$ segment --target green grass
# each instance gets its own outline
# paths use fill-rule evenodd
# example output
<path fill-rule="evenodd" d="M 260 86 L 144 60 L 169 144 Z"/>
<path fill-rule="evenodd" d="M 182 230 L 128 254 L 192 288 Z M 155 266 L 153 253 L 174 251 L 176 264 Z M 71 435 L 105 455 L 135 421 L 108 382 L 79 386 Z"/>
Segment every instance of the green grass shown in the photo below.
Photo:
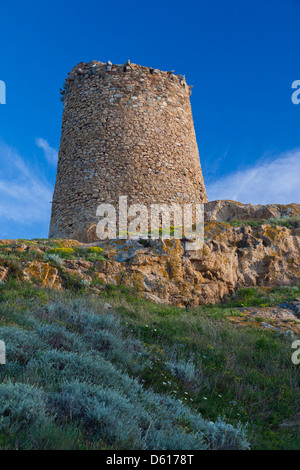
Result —
<path fill-rule="evenodd" d="M 33 285 L 20 283 L 16 278 L 0 287 L 0 338 L 6 342 L 8 364 L 0 367 L 0 449 L 62 449 L 229 449 L 248 448 L 248 443 L 244 427 L 237 421 L 233 427 L 228 419 L 202 417 L 197 406 L 193 404 L 188 385 L 183 384 L 176 371 L 168 372 L 173 363 L 165 364 L 165 371 L 173 382 L 174 386 L 184 390 L 182 399 L 175 397 L 169 389 L 158 387 L 156 379 L 156 350 L 151 350 L 152 345 L 142 341 L 138 323 L 133 326 L 121 314 L 106 311 L 104 305 L 107 297 L 118 303 L 115 310 L 122 309 L 123 304 L 134 298 L 127 291 L 108 288 L 103 299 L 95 298 L 83 292 L 76 293 L 71 290 L 60 292 L 43 289 Z M 151 384 L 146 378 L 152 369 L 155 380 Z M 136 299 L 130 304 L 138 306 L 140 302 Z M 109 291 L 117 294 L 110 296 Z M 186 377 L 181 370 L 181 377 Z"/>
<path fill-rule="evenodd" d="M 202 415 L 213 419 L 219 414 L 230 417 L 230 422 L 248 422 L 253 449 L 299 449 L 300 436 L 299 427 L 287 430 L 280 427 L 281 422 L 294 416 L 299 410 L 299 393 L 300 379 L 299 368 L 291 363 L 291 342 L 280 334 L 253 328 L 240 329 L 232 326 L 225 318 L 232 313 L 232 308 L 226 305 L 205 307 L 189 310 L 184 310 L 145 303 L 136 304 L 122 301 L 124 305 L 115 307 L 156 358 L 155 367 L 144 375 L 145 380 L 161 393 L 164 387 L 172 391 L 173 387 L 172 379 L 164 369 L 165 362 L 181 363 L 185 361 L 188 366 L 192 362 L 198 372 L 193 382 L 179 383 L 174 391 L 181 399 L 192 398 L 194 404 Z M 278 289 L 272 294 L 280 296 L 280 300 L 284 301 L 284 294 Z"/>
<path fill-rule="evenodd" d="M 224 297 L 223 302 L 223 307 L 239 307 L 258 306 L 262 307 L 273 306 L 286 302 L 292 301 L 296 298 L 300 298 L 300 286 L 294 285 L 296 286 L 280 286 L 272 288 L 255 287 L 243 288 L 238 289 L 235 294 L 231 297 Z"/>
<path fill-rule="evenodd" d="M 8 349 L 8 364 L 0 367 L 0 449 L 117 449 L 156 448 L 175 449 L 182 445 L 185 449 L 206 447 L 231 448 L 245 447 L 244 432 L 238 426 L 248 423 L 247 434 L 251 449 L 300 449 L 300 426 L 282 427 L 282 423 L 293 419 L 300 410 L 300 368 L 291 362 L 291 339 L 278 332 L 251 327 L 238 328 L 227 318 L 241 313 L 236 308 L 254 306 L 274 306 L 300 297 L 300 286 L 268 288 L 241 288 L 231 297 L 225 297 L 221 304 L 187 309 L 155 304 L 140 298 L 132 288 L 105 283 L 95 277 L 96 263 L 105 260 L 105 253 L 99 248 L 88 249 L 81 247 L 63 248 L 58 241 L 43 244 L 38 243 L 41 250 L 35 250 L 34 240 L 30 251 L 6 251 L 7 246 L 0 246 L 0 265 L 10 268 L 8 281 L 0 284 L 0 338 L 6 341 Z M 63 281 L 64 292 L 49 290 L 22 280 L 21 270 L 23 261 L 46 261 L 58 269 Z M 87 270 L 93 281 L 87 284 L 63 269 L 65 260 L 79 258 L 96 262 Z M 27 419 L 23 420 L 22 396 L 26 397 Z M 105 302 L 111 304 L 114 309 L 107 311 L 104 307 Z M 258 323 L 262 320 L 257 312 L 254 317 Z M 39 412 L 34 405 L 35 401 L 40 403 Z M 122 429 L 129 429 L 125 435 Z"/>
<path fill-rule="evenodd" d="M 105 286 L 101 297 L 92 296 L 83 289 L 58 292 L 23 283 L 16 279 L 0 286 L 0 333 L 8 345 L 8 364 L 0 369 L 0 397 L 2 384 L 4 401 L 13 393 L 15 403 L 26 393 L 30 419 L 23 421 L 21 411 L 12 415 L 9 422 L 0 425 L 0 448 L 105 449 L 132 448 L 176 448 L 181 441 L 189 449 L 191 435 L 201 449 L 197 426 L 207 432 L 206 423 L 223 417 L 218 429 L 228 423 L 238 430 L 240 423 L 248 425 L 248 437 L 252 449 L 299 449 L 300 436 L 299 427 L 280 427 L 283 422 L 291 419 L 299 412 L 300 394 L 299 367 L 291 363 L 291 341 L 279 333 L 252 328 L 237 328 L 227 320 L 239 302 L 255 302 L 264 296 L 281 301 L 299 296 L 298 288 L 276 288 L 269 292 L 242 288 L 237 293 L 237 298 L 219 305 L 187 309 L 158 305 L 138 298 L 132 289 L 110 285 Z M 171 414 L 161 403 L 166 403 L 173 397 Z M 38 417 L 32 402 L 38 399 L 40 403 Z M 114 308 L 107 313 L 103 306 L 108 301 Z M 129 431 L 126 435 L 121 432 L 127 422 Z M 152 432 L 146 433 L 153 419 L 155 424 L 151 425 Z M 22 384 L 19 391 L 11 385 Z M 200 415 L 206 421 L 196 421 Z M 105 401 L 105 409 L 98 404 Z M 25 384 L 34 389 L 25 389 Z"/>

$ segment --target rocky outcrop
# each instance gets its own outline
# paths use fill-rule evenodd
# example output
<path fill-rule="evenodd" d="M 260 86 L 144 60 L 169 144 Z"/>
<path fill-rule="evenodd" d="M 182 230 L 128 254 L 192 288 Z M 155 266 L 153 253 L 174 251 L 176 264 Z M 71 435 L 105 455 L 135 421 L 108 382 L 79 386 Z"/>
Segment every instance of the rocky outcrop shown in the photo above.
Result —
<path fill-rule="evenodd" d="M 253 326 L 260 328 L 289 333 L 289 334 L 293 333 L 299 335 L 300 333 L 300 301 L 295 301 L 293 302 L 289 302 L 273 307 L 266 307 L 264 306 L 254 307 L 236 308 L 235 315 L 227 317 L 229 320 L 240 327 Z"/>
<path fill-rule="evenodd" d="M 229 222 L 233 220 L 267 220 L 271 218 L 288 217 L 300 216 L 300 204 L 289 204 L 287 205 L 279 204 L 257 205 L 245 204 L 239 202 L 228 200 L 216 200 L 205 204 L 205 220 L 210 221 Z"/>
<path fill-rule="evenodd" d="M 109 241 L 102 244 L 108 260 L 98 267 L 100 276 L 104 281 L 133 286 L 145 297 L 155 301 L 181 305 L 198 305 L 202 303 L 213 303 L 219 301 L 227 294 L 232 295 L 238 287 L 289 285 L 300 281 L 300 229 L 290 229 L 268 225 L 253 227 L 232 227 L 227 224 L 211 222 L 206 224 L 206 237 L 202 250 L 185 253 L 183 243 L 179 240 L 163 240 L 149 241 L 149 246 L 143 247 L 138 241 L 128 240 Z"/>
<path fill-rule="evenodd" d="M 23 271 L 24 280 L 35 280 L 40 282 L 43 287 L 47 287 L 61 289 L 62 287 L 59 275 L 58 274 L 58 270 L 54 267 L 47 263 L 38 261 L 32 261 L 27 264 Z"/>
<path fill-rule="evenodd" d="M 44 287 L 62 288 L 67 284 L 65 278 L 75 276 L 82 285 L 87 286 L 99 296 L 105 284 L 112 284 L 130 286 L 143 297 L 158 303 L 163 303 L 181 306 L 196 306 L 201 304 L 218 302 L 228 295 L 232 295 L 239 287 L 264 286 L 268 287 L 298 284 L 300 279 L 300 228 L 289 228 L 268 224 L 249 226 L 234 227 L 229 224 L 208 220 L 205 224 L 205 239 L 202 248 L 196 251 L 187 251 L 184 240 L 173 239 L 157 240 L 110 240 L 87 245 L 74 240 L 23 242 L 0 241 L 0 280 L 5 283 L 11 269 L 9 262 L 10 257 L 20 257 L 22 277 L 31 281 L 40 281 Z M 268 215 L 270 210 L 279 210 L 283 214 L 290 210 L 292 215 L 299 209 L 297 205 L 284 206 L 273 205 L 269 207 L 241 205 L 240 217 L 255 213 Z M 238 210 L 231 214 L 234 204 L 225 200 L 223 204 L 211 203 L 210 217 L 219 217 L 223 209 L 223 217 L 237 217 Z M 90 258 L 91 246 L 102 246 L 104 256 Z M 49 255 L 55 242 L 59 248 L 55 255 Z M 63 259 L 67 253 L 70 259 Z M 63 255 L 60 260 L 59 249 Z M 31 252 L 34 259 L 30 260 Z M 29 257 L 26 262 L 27 253 Z"/>
<path fill-rule="evenodd" d="M 9 267 L 1 266 L 0 267 L 0 282 L 4 282 L 6 279 L 9 271 Z"/>

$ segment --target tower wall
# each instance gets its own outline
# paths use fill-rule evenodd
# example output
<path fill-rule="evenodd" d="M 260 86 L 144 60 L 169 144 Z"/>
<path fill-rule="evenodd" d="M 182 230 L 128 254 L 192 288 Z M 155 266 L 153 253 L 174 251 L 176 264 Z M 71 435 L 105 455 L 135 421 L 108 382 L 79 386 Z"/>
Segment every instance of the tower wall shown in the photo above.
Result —
<path fill-rule="evenodd" d="M 83 241 L 91 240 L 95 237 L 95 226 L 98 221 L 96 210 L 100 203 L 111 203 L 117 206 L 120 196 L 128 196 L 128 204 L 138 203 L 148 205 L 155 203 L 193 203 L 207 202 L 206 194 L 199 157 L 190 102 L 190 89 L 187 85 L 184 77 L 134 64 L 113 65 L 94 61 L 88 64 L 80 63 L 69 74 L 62 90 L 64 105 L 61 141 L 49 236 L 57 238 L 73 238 Z"/>

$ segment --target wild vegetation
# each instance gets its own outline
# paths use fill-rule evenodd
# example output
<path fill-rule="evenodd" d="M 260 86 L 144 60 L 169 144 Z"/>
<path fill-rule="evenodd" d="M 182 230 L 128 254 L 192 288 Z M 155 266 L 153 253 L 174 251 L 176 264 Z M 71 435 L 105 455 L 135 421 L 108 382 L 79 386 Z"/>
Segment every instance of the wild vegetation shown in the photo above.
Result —
<path fill-rule="evenodd" d="M 299 228 L 300 226 L 300 217 L 298 216 L 290 217 L 285 217 L 275 218 L 256 220 L 257 219 L 239 220 L 233 220 L 227 223 L 234 227 L 247 226 L 256 227 L 254 226 L 259 226 L 265 224 L 270 224 L 273 226 L 280 226 L 288 228 Z"/>
<path fill-rule="evenodd" d="M 272 289 L 241 289 L 218 305 L 184 309 L 152 303 L 142 299 L 130 288 L 102 283 L 94 277 L 91 283 L 82 283 L 74 274 L 65 279 L 64 290 L 43 288 L 39 282 L 29 282 L 22 279 L 19 269 L 20 260 L 49 258 L 47 262 L 58 268 L 64 257 L 78 257 L 78 247 L 73 247 L 71 252 L 55 242 L 52 247 L 62 251 L 30 252 L 2 251 L 0 265 L 10 269 L 8 279 L 0 284 L 0 339 L 6 342 L 8 364 L 0 366 L 0 449 L 280 449 L 299 449 L 300 435 L 299 423 L 300 381 L 299 367 L 291 362 L 291 336 L 279 331 L 266 330 L 250 326 L 242 328 L 236 326 L 228 319 L 236 314 L 240 306 L 276 305 L 300 297 L 300 287 L 279 287 Z M 80 256 L 105 257 L 101 250 L 80 251 Z"/>

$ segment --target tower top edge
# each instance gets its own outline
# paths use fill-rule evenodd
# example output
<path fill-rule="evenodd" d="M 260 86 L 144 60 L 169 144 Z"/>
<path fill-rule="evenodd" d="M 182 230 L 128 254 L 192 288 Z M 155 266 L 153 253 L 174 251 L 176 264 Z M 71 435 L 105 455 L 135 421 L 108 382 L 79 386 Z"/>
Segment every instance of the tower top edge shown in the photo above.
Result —
<path fill-rule="evenodd" d="M 71 69 L 66 80 L 66 81 L 71 80 L 71 81 L 77 76 L 87 76 L 112 72 L 133 72 L 136 74 L 140 73 L 143 74 L 151 74 L 158 77 L 176 79 L 182 84 L 187 85 L 186 80 L 184 75 L 178 74 L 179 75 L 174 74 L 174 70 L 168 71 L 163 71 L 152 67 L 139 65 L 139 64 L 132 63 L 128 60 L 122 64 L 114 64 L 108 60 L 106 63 L 99 61 L 93 60 L 87 63 L 83 62 L 79 63 Z M 192 89 L 192 86 L 188 87 Z"/>

